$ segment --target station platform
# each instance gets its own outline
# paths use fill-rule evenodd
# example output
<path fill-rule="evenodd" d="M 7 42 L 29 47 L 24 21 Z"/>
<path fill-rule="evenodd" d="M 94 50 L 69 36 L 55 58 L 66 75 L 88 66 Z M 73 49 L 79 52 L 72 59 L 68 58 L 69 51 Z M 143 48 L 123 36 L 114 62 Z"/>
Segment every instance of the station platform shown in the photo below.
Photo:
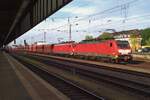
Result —
<path fill-rule="evenodd" d="M 43 80 L 35 74 L 20 63 L 8 54 L 0 51 L 0 100 L 69 100 L 67 97 L 60 92 L 45 81 Z"/>
<path fill-rule="evenodd" d="M 31 99 L 27 92 L 21 83 L 13 69 L 8 61 L 4 55 L 3 52 L 0 52 L 0 100 L 31 100 Z"/>

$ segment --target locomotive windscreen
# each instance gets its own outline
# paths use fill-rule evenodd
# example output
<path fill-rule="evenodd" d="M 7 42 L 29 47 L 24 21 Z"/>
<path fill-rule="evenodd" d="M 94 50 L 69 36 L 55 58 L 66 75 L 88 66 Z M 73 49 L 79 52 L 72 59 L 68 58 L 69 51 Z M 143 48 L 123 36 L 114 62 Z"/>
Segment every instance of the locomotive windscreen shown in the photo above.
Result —
<path fill-rule="evenodd" d="M 117 41 L 117 46 L 121 49 L 129 48 L 129 42 L 127 41 Z"/>

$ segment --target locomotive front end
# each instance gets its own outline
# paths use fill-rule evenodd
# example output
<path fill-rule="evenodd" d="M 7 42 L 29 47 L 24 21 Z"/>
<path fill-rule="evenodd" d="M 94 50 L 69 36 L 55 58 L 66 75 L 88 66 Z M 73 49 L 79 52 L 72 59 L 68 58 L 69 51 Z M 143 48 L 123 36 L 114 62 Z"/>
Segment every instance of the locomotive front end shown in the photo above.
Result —
<path fill-rule="evenodd" d="M 129 41 L 117 41 L 118 55 L 118 60 L 119 60 L 123 61 L 128 62 L 132 61 L 132 56 L 131 55 L 132 51 L 130 46 L 128 42 Z"/>

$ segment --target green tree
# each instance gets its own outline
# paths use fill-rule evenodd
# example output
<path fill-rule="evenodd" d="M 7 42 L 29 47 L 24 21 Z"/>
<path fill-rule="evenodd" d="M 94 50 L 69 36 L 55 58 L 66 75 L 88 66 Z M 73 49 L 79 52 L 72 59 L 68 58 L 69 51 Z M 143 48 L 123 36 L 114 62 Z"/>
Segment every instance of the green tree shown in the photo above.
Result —
<path fill-rule="evenodd" d="M 138 42 L 137 36 L 135 34 L 131 34 L 130 36 L 130 40 L 131 46 L 133 51 L 136 51 Z"/>
<path fill-rule="evenodd" d="M 89 40 L 93 39 L 93 36 L 91 35 L 86 35 L 85 38 L 85 40 Z"/>
<path fill-rule="evenodd" d="M 98 38 L 102 40 L 105 40 L 114 39 L 113 35 L 111 33 L 105 32 L 101 34 Z"/>
<path fill-rule="evenodd" d="M 145 29 L 141 31 L 142 41 L 142 45 L 150 45 L 150 28 L 146 28 L 148 29 Z"/>
<path fill-rule="evenodd" d="M 150 46 L 150 36 L 147 41 L 146 39 L 146 45 Z"/>

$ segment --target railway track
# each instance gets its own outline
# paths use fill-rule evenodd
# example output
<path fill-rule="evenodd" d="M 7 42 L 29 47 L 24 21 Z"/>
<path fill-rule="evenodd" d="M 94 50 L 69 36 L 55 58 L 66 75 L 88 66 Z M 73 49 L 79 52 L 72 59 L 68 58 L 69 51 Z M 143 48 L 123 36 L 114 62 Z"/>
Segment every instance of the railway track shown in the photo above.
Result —
<path fill-rule="evenodd" d="M 45 58 L 37 56 L 29 55 L 31 56 L 26 56 L 32 59 L 37 60 L 48 65 L 50 64 L 50 65 L 61 68 L 66 70 L 71 71 L 76 74 L 84 75 L 85 76 L 99 80 L 102 80 L 121 87 L 122 88 L 128 89 L 128 90 L 136 93 L 141 95 L 141 94 L 149 98 L 150 98 L 150 75 L 142 73 L 130 71 L 117 69 L 109 68 L 103 68 L 106 66 L 99 66 L 91 64 L 81 63 L 76 62 L 72 61 L 68 61 L 64 60 L 61 61 L 57 59 Z"/>
<path fill-rule="evenodd" d="M 39 66 L 33 64 L 29 62 L 28 62 L 21 57 L 19 56 L 14 56 L 16 59 L 32 71 L 43 79 L 49 83 L 57 89 L 67 96 L 72 100 L 104 100 L 104 98 L 96 95 L 91 92 L 84 89 L 69 81 L 62 78 L 61 77 L 48 72 L 48 71 L 44 69 Z"/>

